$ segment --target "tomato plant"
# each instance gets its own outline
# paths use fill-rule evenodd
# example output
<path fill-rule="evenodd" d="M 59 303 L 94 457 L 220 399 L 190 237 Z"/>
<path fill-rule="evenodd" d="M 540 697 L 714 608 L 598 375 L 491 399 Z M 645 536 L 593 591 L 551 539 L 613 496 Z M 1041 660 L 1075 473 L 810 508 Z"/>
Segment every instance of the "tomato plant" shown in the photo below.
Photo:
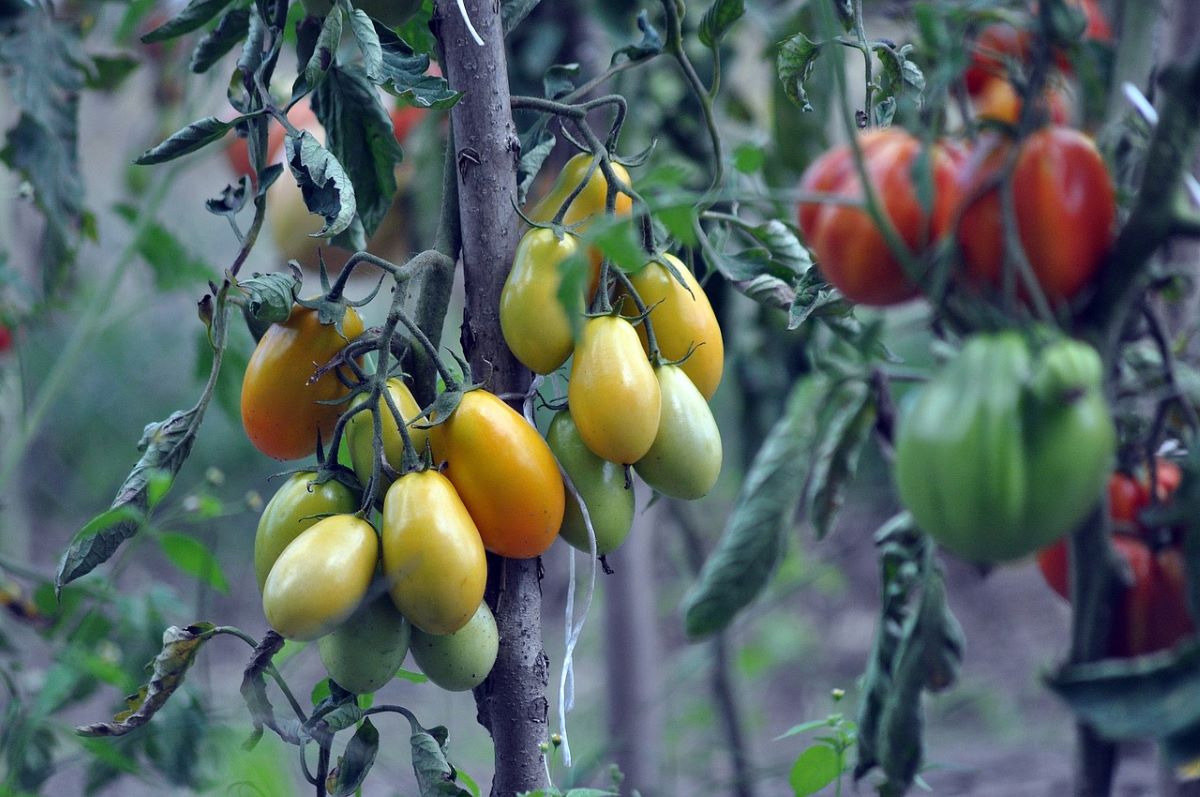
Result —
<path fill-rule="evenodd" d="M 362 333 L 364 327 L 356 311 L 348 306 L 340 326 L 321 323 L 316 310 L 296 304 L 285 322 L 271 325 L 258 343 L 248 363 L 243 380 L 241 398 L 241 414 L 244 428 L 251 442 L 264 454 L 281 460 L 300 459 L 316 451 L 318 438 L 328 440 L 344 407 L 329 402 L 345 396 L 349 391 L 331 371 L 309 384 L 316 369 L 333 358 L 349 340 Z"/>
<path fill-rule="evenodd" d="M 1111 245 L 1115 215 L 1114 190 L 1108 171 L 1093 142 L 1081 132 L 1063 127 L 1048 127 L 1032 134 L 1019 144 L 1011 177 L 1017 235 L 1039 285 L 1048 299 L 1061 301 L 1073 299 L 1092 281 Z M 964 204 L 958 236 L 969 281 L 992 288 L 1002 285 L 1005 257 L 1003 212 L 1000 190 L 993 186 L 1011 145 L 1001 139 L 987 138 L 972 155 L 958 176 Z"/>
<path fill-rule="evenodd" d="M 483 390 L 473 390 L 464 395 L 458 407 L 446 420 L 431 429 L 431 439 L 436 454 L 446 462 L 445 474 L 469 511 L 487 550 L 511 558 L 533 558 L 548 549 L 556 537 L 563 518 L 564 496 L 563 483 L 553 456 L 542 437 L 522 416 L 493 394 Z"/>
<path fill-rule="evenodd" d="M 658 429 L 662 398 L 657 378 L 644 353 L 636 332 L 629 322 L 616 316 L 590 318 L 585 324 L 573 359 L 568 390 L 569 409 L 581 436 L 588 448 L 603 459 L 620 464 L 631 464 L 643 458 L 653 443 Z"/>
<path fill-rule="evenodd" d="M 483 597 L 487 571 L 485 553 L 478 529 L 451 482 L 436 470 L 406 473 L 392 484 L 385 497 L 382 522 L 383 572 L 390 585 L 390 594 L 396 606 L 415 628 L 433 634 L 450 634 L 467 623 L 475 613 Z"/>
<path fill-rule="evenodd" d="M 263 587 L 263 612 L 272 628 L 286 638 L 301 641 L 312 641 L 335 629 L 357 609 L 367 591 L 379 560 L 379 539 L 373 527 L 367 522 L 352 515 L 334 515 L 321 520 L 300 534 L 285 547 L 272 566 Z"/>
<path fill-rule="evenodd" d="M 799 226 L 825 277 L 849 299 L 862 304 L 887 306 L 916 297 L 919 288 L 911 275 L 906 274 L 873 220 L 863 209 L 852 204 L 801 202 L 798 207 Z M 924 146 L 909 133 L 894 128 L 861 134 L 859 142 L 866 174 L 881 203 L 881 211 L 908 249 L 920 251 L 947 231 L 953 206 L 954 157 L 948 150 L 936 145 L 930 158 L 934 200 L 930 214 L 923 209 L 913 184 L 913 168 Z M 851 148 L 844 146 L 831 149 L 813 162 L 801 178 L 800 191 L 831 195 L 842 200 L 862 200 L 863 192 Z"/>

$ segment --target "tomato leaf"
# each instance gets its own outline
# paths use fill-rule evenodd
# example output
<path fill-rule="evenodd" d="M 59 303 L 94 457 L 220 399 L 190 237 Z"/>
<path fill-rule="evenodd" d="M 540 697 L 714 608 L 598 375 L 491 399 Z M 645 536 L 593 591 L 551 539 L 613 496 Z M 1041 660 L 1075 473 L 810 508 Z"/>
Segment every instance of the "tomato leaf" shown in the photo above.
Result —
<path fill-rule="evenodd" d="M 116 90 L 138 67 L 140 63 L 136 58 L 123 54 L 118 55 L 92 55 L 86 64 L 88 71 L 86 82 L 87 88 L 94 90 L 107 92 Z"/>
<path fill-rule="evenodd" d="M 264 274 L 255 272 L 247 279 L 238 282 L 237 287 L 246 297 L 245 308 L 252 318 L 259 322 L 267 324 L 286 321 L 291 312 L 302 281 L 302 274 L 294 268 L 287 273 L 279 272 Z"/>
<path fill-rule="evenodd" d="M 194 443 L 199 411 L 195 408 L 187 411 L 176 411 L 165 420 L 147 425 L 138 446 L 143 454 L 119 490 L 109 510 L 94 518 L 77 532 L 61 558 L 55 580 L 56 590 L 88 573 L 109 558 L 125 540 L 133 536 L 141 526 L 149 503 L 147 489 L 152 474 L 162 470 L 174 477 L 188 456 Z"/>
<path fill-rule="evenodd" d="M 814 42 L 801 32 L 782 42 L 777 59 L 777 69 L 787 97 L 803 111 L 810 112 L 813 108 L 809 101 L 806 84 L 811 76 L 816 60 L 821 54 L 824 44 Z"/>
<path fill-rule="evenodd" d="M 642 39 L 637 43 L 618 49 L 611 58 L 610 65 L 615 65 L 623 58 L 628 61 L 635 62 L 652 58 L 663 52 L 664 47 L 661 35 L 654 26 L 650 23 L 647 12 L 642 10 L 637 17 L 637 25 L 642 34 Z"/>
<path fill-rule="evenodd" d="M 505 36 L 518 26 L 523 19 L 539 4 L 540 0 L 504 0 L 501 5 L 502 29 Z"/>
<path fill-rule="evenodd" d="M 426 74 L 430 64 L 429 55 L 418 54 L 402 39 L 389 29 L 377 24 L 376 30 L 381 46 L 381 87 L 399 100 L 399 104 L 444 110 L 451 108 L 461 99 L 462 93 L 450 89 L 448 82 L 441 76 Z"/>
<path fill-rule="evenodd" d="M 808 469 L 808 453 L 817 432 L 816 421 L 828 390 L 828 379 L 819 373 L 804 378 L 793 387 L 783 414 L 772 428 L 750 467 L 717 547 L 707 559 L 697 580 L 683 601 L 686 634 L 694 639 L 712 634 L 722 629 L 762 591 L 782 556 Z"/>
<path fill-rule="evenodd" d="M 194 537 L 176 533 L 163 533 L 158 536 L 159 545 L 167 559 L 182 572 L 211 587 L 222 594 L 228 594 L 229 586 L 219 562 L 210 549 Z"/>
<path fill-rule="evenodd" d="M 183 245 L 170 228 L 155 221 L 143 224 L 141 232 L 135 243 L 136 251 L 150 268 L 154 279 L 155 287 L 161 292 L 203 285 L 217 274 L 216 269 L 203 260 L 195 256 Z M 132 227 L 137 224 L 139 210 L 133 206 L 122 204 L 115 208 L 116 213 Z"/>
<path fill-rule="evenodd" d="M 413 768 L 421 797 L 471 797 L 470 793 L 456 784 L 457 774 L 455 768 L 447 760 L 444 749 L 447 737 L 446 729 L 441 726 L 426 730 L 414 719 L 409 718 L 412 729 L 410 741 Z"/>
<path fill-rule="evenodd" d="M 832 407 L 833 415 L 824 419 L 821 443 L 815 449 L 805 493 L 807 516 L 814 527 L 819 540 L 827 534 L 844 499 L 845 488 L 856 474 L 858 457 L 873 427 L 876 414 L 874 394 L 867 383 L 855 381 L 848 384 L 846 393 L 836 407 Z"/>
<path fill-rule="evenodd" d="M 806 748 L 795 761 L 789 775 L 789 782 L 796 797 L 806 797 L 820 791 L 840 776 L 842 769 L 840 758 L 836 750 L 827 744 L 818 743 Z"/>
<path fill-rule="evenodd" d="M 235 8 L 228 11 L 223 15 L 215 28 L 205 34 L 197 43 L 191 55 L 189 70 L 197 75 L 205 73 L 238 44 L 246 38 L 250 27 L 250 10 L 246 8 Z"/>
<path fill-rule="evenodd" d="M 352 31 L 362 57 L 362 71 L 371 82 L 377 84 L 383 81 L 382 68 L 382 46 L 371 17 L 363 11 L 354 8 L 347 2 L 344 6 L 349 17 Z"/>
<path fill-rule="evenodd" d="M 285 640 L 275 631 L 269 631 L 256 647 L 251 658 L 244 671 L 240 691 L 251 715 L 255 736 L 261 736 L 264 727 L 273 729 L 286 743 L 298 744 L 305 733 L 298 720 L 277 721 L 271 704 L 267 694 L 264 674 L 272 664 L 273 657 L 283 648 Z"/>
<path fill-rule="evenodd" d="M 334 66 L 313 95 L 312 108 L 327 133 L 327 148 L 344 168 L 353 186 L 356 209 L 366 237 L 373 235 L 388 212 L 397 191 L 395 171 L 404 154 L 395 137 L 390 116 L 369 76 L 356 66 Z M 364 240 L 347 248 L 356 249 L 366 246 Z"/>
<path fill-rule="evenodd" d="M 288 135 L 285 141 L 287 163 L 302 192 L 308 210 L 312 213 L 324 217 L 325 226 L 311 237 L 329 238 L 336 235 L 349 227 L 357 211 L 354 189 L 341 163 L 307 131 L 301 131 L 298 136 Z"/>
<path fill-rule="evenodd" d="M 192 665 L 201 646 L 214 635 L 214 626 L 209 623 L 201 623 L 182 628 L 172 626 L 163 633 L 163 648 L 158 655 L 149 665 L 152 670 L 151 679 L 134 694 L 126 697 L 127 709 L 114 716 L 113 721 L 76 727 L 76 734 L 87 737 L 122 736 L 146 724 L 180 686 L 188 670 Z"/>
<path fill-rule="evenodd" d="M 704 13 L 697 33 L 700 40 L 706 47 L 713 48 L 717 46 L 722 38 L 732 29 L 735 24 L 745 14 L 745 7 L 744 0 L 713 0 L 712 4 Z"/>
<path fill-rule="evenodd" d="M 209 116 L 194 122 L 174 133 L 161 143 L 141 154 L 134 162 L 138 165 L 153 165 L 167 162 L 187 154 L 194 152 L 223 137 L 234 125 L 233 121 L 223 121 L 215 117 Z"/>
<path fill-rule="evenodd" d="M 190 0 L 187 6 L 175 17 L 141 37 L 142 43 L 147 44 L 169 40 L 198 29 L 214 18 L 229 4 L 231 0 Z"/>
<path fill-rule="evenodd" d="M 336 765 L 330 772 L 327 779 L 327 791 L 335 797 L 345 797 L 354 793 L 360 786 L 373 765 L 379 748 L 379 734 L 368 718 L 363 720 Z"/>
<path fill-rule="evenodd" d="M 298 84 L 303 84 L 303 90 L 298 85 L 293 88 L 293 95 L 297 95 L 316 88 L 321 85 L 328 73 L 335 65 L 337 48 L 341 40 L 342 28 L 342 8 L 336 4 L 324 17 L 320 32 L 313 49 L 306 62 L 303 72 L 297 79 Z"/>

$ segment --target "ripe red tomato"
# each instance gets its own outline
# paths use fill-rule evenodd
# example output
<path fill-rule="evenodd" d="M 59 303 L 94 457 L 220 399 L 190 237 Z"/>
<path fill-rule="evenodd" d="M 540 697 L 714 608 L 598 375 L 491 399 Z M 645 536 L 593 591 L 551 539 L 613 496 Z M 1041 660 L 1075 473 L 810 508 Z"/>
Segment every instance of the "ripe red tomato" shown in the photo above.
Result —
<path fill-rule="evenodd" d="M 918 287 L 909 280 L 864 208 L 838 204 L 802 203 L 798 207 L 798 223 L 826 278 L 853 302 L 881 306 L 896 304 L 917 296 Z M 905 131 L 894 128 L 863 133 L 859 139 L 867 174 L 886 215 L 908 248 L 918 252 L 948 229 L 951 216 L 956 157 L 945 147 L 935 146 L 932 156 L 934 199 L 932 214 L 927 216 L 917 196 L 912 177 L 914 162 L 922 150 L 922 143 Z M 846 145 L 829 150 L 812 163 L 801 178 L 801 191 L 827 193 L 849 199 L 862 199 L 862 190 L 850 148 Z"/>
<path fill-rule="evenodd" d="M 13 337 L 10 329 L 6 326 L 0 324 L 0 354 L 5 353 L 11 349 Z"/>
<path fill-rule="evenodd" d="M 1040 129 L 1022 142 L 1011 177 L 1018 235 L 1042 290 L 1051 301 L 1068 301 L 1092 280 L 1110 247 L 1115 216 L 1114 190 L 1106 167 L 1092 140 L 1078 130 L 1055 126 Z M 1010 143 L 995 137 L 985 137 L 958 173 L 959 203 L 968 203 L 962 212 L 958 235 L 968 281 L 991 288 L 1001 286 L 1005 251 L 1000 187 L 983 190 L 1003 166 Z"/>

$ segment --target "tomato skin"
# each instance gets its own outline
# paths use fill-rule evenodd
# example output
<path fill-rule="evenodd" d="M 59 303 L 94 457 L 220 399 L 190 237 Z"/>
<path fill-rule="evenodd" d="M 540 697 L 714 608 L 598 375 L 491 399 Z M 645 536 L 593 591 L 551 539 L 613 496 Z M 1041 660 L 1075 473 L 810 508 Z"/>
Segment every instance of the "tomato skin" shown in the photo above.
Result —
<path fill-rule="evenodd" d="M 349 391 L 332 372 L 325 374 L 313 385 L 306 384 L 317 368 L 327 362 L 353 338 L 362 333 L 363 323 L 355 310 L 347 306 L 341 332 L 333 325 L 319 323 L 317 311 L 296 305 L 286 322 L 271 325 L 256 346 L 245 371 L 241 397 L 241 411 L 244 428 L 250 440 L 259 451 L 275 459 L 286 460 L 304 458 L 315 452 L 318 437 L 327 442 L 343 409 L 341 405 L 317 403 L 344 397 Z"/>
<path fill-rule="evenodd" d="M 1022 101 L 1016 90 L 1010 82 L 1002 78 L 990 78 L 971 100 L 979 119 L 999 122 L 1013 126 L 1019 123 L 1023 105 Z M 1041 111 L 1048 111 L 1050 123 L 1063 126 L 1069 122 L 1070 114 L 1063 94 L 1054 88 L 1049 88 L 1044 92 Z"/>
<path fill-rule="evenodd" d="M 573 329 L 568 312 L 578 315 L 584 311 L 584 296 L 580 293 L 577 303 L 566 309 L 557 297 L 561 281 L 560 265 L 578 250 L 578 238 L 568 233 L 559 238 L 551 229 L 534 228 L 523 236 L 516 250 L 512 266 L 501 293 L 499 314 L 501 327 L 507 345 L 520 362 L 535 373 L 549 374 L 563 364 L 574 349 Z"/>
<path fill-rule="evenodd" d="M 722 462 L 722 443 L 719 429 L 704 397 L 679 366 L 661 364 L 656 370 L 662 397 L 662 408 L 659 428 L 653 444 L 645 457 L 636 463 L 635 468 L 640 476 L 657 491 L 669 496 L 689 500 L 701 498 L 711 490 L 719 475 Z"/>
<path fill-rule="evenodd" d="M 918 291 L 888 247 L 884 237 L 864 209 L 848 205 L 803 203 L 798 206 L 798 222 L 824 276 L 852 302 L 885 307 L 915 298 Z M 926 216 L 917 197 L 912 178 L 913 163 L 921 152 L 922 143 L 906 132 L 895 128 L 859 134 L 865 169 L 886 216 L 910 250 L 918 251 L 946 232 L 953 211 L 955 166 L 954 159 L 943 147 L 935 146 L 931 159 L 935 202 L 930 216 Z M 801 179 L 800 190 L 828 193 L 849 199 L 862 199 L 863 192 L 848 145 L 825 152 L 807 169 Z"/>
<path fill-rule="evenodd" d="M 482 599 L 487 575 L 486 554 L 475 523 L 448 478 L 434 470 L 404 474 L 388 488 L 383 507 L 382 535 L 384 572 L 394 604 L 416 629 L 435 634 L 450 634 L 469 622 Z"/>
<path fill-rule="evenodd" d="M 632 486 L 626 487 L 624 467 L 597 457 L 584 443 L 569 412 L 560 410 L 553 418 L 546 435 L 547 443 L 587 507 L 595 536 L 597 556 L 606 555 L 619 547 L 627 537 L 631 529 L 635 511 L 635 495 Z M 562 525 L 559 534 L 568 544 L 585 553 L 591 553 L 587 529 L 577 500 L 568 493 Z"/>
<path fill-rule="evenodd" d="M 254 547 L 254 563 L 258 588 L 262 591 L 271 568 L 282 552 L 295 538 L 327 515 L 349 514 L 357 510 L 359 500 L 352 490 L 336 480 L 331 480 L 319 485 L 315 484 L 317 473 L 309 471 L 292 475 L 275 493 L 265 507 L 258 523 Z"/>
<path fill-rule="evenodd" d="M 353 469 L 360 484 L 365 488 L 372 474 L 374 453 L 373 442 L 374 425 L 371 413 L 365 409 L 351 417 L 344 430 Z M 381 394 L 378 405 L 381 415 L 383 447 L 386 460 L 394 470 L 400 471 L 403 459 L 403 438 L 385 399 Z M 389 378 L 387 382 L 387 389 L 404 419 L 410 421 L 421 413 L 421 408 L 401 378 Z M 414 447 L 419 456 L 423 454 L 428 440 L 428 430 L 409 426 L 408 430 Z M 381 495 L 391 483 L 391 479 L 381 470 Z M 366 400 L 366 395 L 359 395 L 350 406 L 356 406 Z"/>
<path fill-rule="evenodd" d="M 616 316 L 603 316 L 590 319 L 586 322 L 573 359 L 568 390 L 570 412 L 587 447 L 603 459 L 620 464 L 632 464 L 643 458 L 653 443 L 658 429 L 661 407 L 661 394 L 657 378 L 642 348 L 637 333 L 629 322 Z"/>
<path fill-rule="evenodd" d="M 325 518 L 297 536 L 281 553 L 271 569 L 263 589 L 263 610 L 269 625 L 285 638 L 303 641 L 312 641 L 332 630 L 349 617 L 360 604 L 368 588 L 379 558 L 379 539 L 373 527 L 365 520 L 346 514 Z"/>
<path fill-rule="evenodd" d="M 414 659 L 422 671 L 434 684 L 448 691 L 468 691 L 482 683 L 491 671 L 498 653 L 499 635 L 494 615 L 486 603 L 481 603 L 475 613 L 465 626 L 450 635 L 431 635 L 414 629 L 411 647 Z"/>
<path fill-rule="evenodd" d="M 1082 521 L 1101 495 L 1109 475 L 1116 446 L 1115 429 L 1101 390 L 1102 368 L 1098 353 L 1085 344 L 1068 339 L 1055 340 L 1034 353 L 1019 333 L 973 335 L 956 358 L 918 392 L 901 417 L 897 434 L 895 476 L 900 498 L 920 526 L 946 548 L 972 561 L 997 562 L 1020 558 L 1062 537 Z"/>
<path fill-rule="evenodd" d="M 594 157 L 589 153 L 579 153 L 567 161 L 550 191 L 526 212 L 527 217 L 536 222 L 550 222 L 569 194 L 584 180 Z M 598 163 L 595 170 L 582 191 L 572 202 L 563 219 L 564 226 L 572 226 L 606 213 L 608 183 Z M 632 198 L 623 192 L 615 196 L 614 213 L 618 216 L 628 216 L 632 211 Z M 626 185 L 631 185 L 630 177 L 626 169 L 619 163 L 610 162 L 614 173 Z M 580 229 L 586 229 L 586 224 Z"/>
<path fill-rule="evenodd" d="M 366 601 L 345 621 L 330 633 L 317 639 L 320 657 L 330 677 L 344 689 L 357 694 L 374 692 L 391 680 L 401 666 L 408 651 L 410 642 L 410 624 L 396 609 L 388 595 L 384 593 L 373 599 Z"/>
<path fill-rule="evenodd" d="M 546 551 L 556 538 L 564 513 L 564 487 L 554 456 L 539 433 L 518 413 L 496 396 L 483 390 L 474 390 L 465 394 L 455 412 L 444 422 L 431 428 L 431 439 L 439 457 L 446 461 L 445 475 L 454 486 L 474 521 L 487 549 L 502 556 L 521 559 L 535 557 Z"/>
<path fill-rule="evenodd" d="M 680 284 L 662 264 L 652 261 L 630 276 L 632 284 L 647 307 L 653 307 L 650 318 L 662 356 L 668 360 L 679 360 L 695 347 L 691 355 L 681 366 L 707 400 L 716 392 L 723 373 L 724 347 L 721 330 L 706 294 L 688 267 L 674 255 L 665 254 L 664 258 L 670 261 L 683 278 L 686 286 Z M 639 324 L 636 330 L 648 354 L 648 341 L 643 326 Z"/>
<path fill-rule="evenodd" d="M 1115 194 L 1107 169 L 1093 142 L 1081 132 L 1063 127 L 1047 127 L 1032 134 L 1023 142 L 1011 178 L 1019 238 L 1042 290 L 1051 301 L 1070 300 L 1092 281 L 1110 247 L 1115 216 Z M 968 281 L 996 288 L 1002 284 L 1004 256 L 1004 226 L 999 188 L 988 191 L 964 208 L 958 235 Z M 990 138 L 972 155 L 959 175 L 959 188 L 963 203 L 975 196 L 986 182 L 993 179 L 1005 159 L 1007 144 Z"/>

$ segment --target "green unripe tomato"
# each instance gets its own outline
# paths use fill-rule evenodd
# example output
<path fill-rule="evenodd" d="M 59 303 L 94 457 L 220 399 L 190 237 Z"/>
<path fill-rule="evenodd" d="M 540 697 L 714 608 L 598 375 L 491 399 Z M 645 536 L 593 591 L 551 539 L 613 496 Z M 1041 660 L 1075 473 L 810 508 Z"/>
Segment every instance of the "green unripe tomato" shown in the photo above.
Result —
<path fill-rule="evenodd" d="M 916 395 L 901 415 L 897 433 L 895 474 L 900 497 L 920 527 L 946 548 L 972 561 L 997 562 L 1019 558 L 1058 540 L 1073 529 L 1100 500 L 1112 470 L 1116 439 L 1112 419 L 1101 391 L 1102 368 L 1098 354 L 1086 344 L 1058 337 L 1034 352 L 1018 332 L 1005 332 L 969 338 L 959 355 Z"/>
<path fill-rule="evenodd" d="M 319 485 L 315 484 L 316 472 L 301 472 L 293 475 L 280 487 L 265 507 L 259 521 L 255 538 L 254 561 L 257 583 L 261 593 L 273 564 L 284 549 L 298 536 L 326 516 L 353 513 L 358 507 L 359 497 L 347 486 L 333 479 Z"/>
<path fill-rule="evenodd" d="M 484 681 L 494 665 L 498 652 L 499 636 L 495 619 L 489 607 L 482 602 L 467 624 L 454 633 L 440 636 L 427 634 L 414 627 L 412 634 L 411 648 L 414 659 L 424 674 L 435 684 L 448 691 L 468 691 Z"/>
<path fill-rule="evenodd" d="M 655 369 L 659 381 L 662 404 L 659 427 L 653 444 L 645 456 L 634 465 L 635 469 L 650 486 L 664 495 L 689 500 L 697 499 L 707 494 L 719 476 L 723 455 L 720 431 L 705 398 L 681 367 L 673 365 L 662 365 Z"/>
<path fill-rule="evenodd" d="M 376 598 L 362 604 L 353 615 L 333 631 L 318 640 L 320 657 L 330 677 L 344 689 L 358 694 L 374 692 L 391 680 L 403 662 L 408 650 L 410 638 L 410 624 L 397 610 L 385 590 Z"/>
<path fill-rule="evenodd" d="M 360 484 L 365 488 L 372 474 L 374 453 L 373 440 L 374 424 L 372 414 L 364 410 L 353 415 L 346 425 L 344 436 L 348 443 L 352 467 Z M 383 447 L 387 462 L 396 472 L 401 470 L 403 454 L 403 438 L 385 399 L 381 394 L 379 405 L 381 415 Z M 420 414 L 421 409 L 407 386 L 398 378 L 387 379 L 387 388 L 398 410 L 406 421 L 410 421 Z M 428 430 L 408 426 L 409 434 L 417 454 L 423 454 L 429 435 Z M 379 487 L 379 494 L 383 495 L 392 481 L 381 471 L 382 482 Z M 356 406 L 366 400 L 366 394 L 360 394 L 350 406 Z"/>
<path fill-rule="evenodd" d="M 621 545 L 630 532 L 635 510 L 635 497 L 632 486 L 626 489 L 624 467 L 597 457 L 584 443 L 569 412 L 561 411 L 555 415 L 547 432 L 547 443 L 586 505 L 595 535 L 597 555 L 605 555 Z M 577 500 L 568 492 L 560 536 L 574 547 L 586 553 L 590 553 L 588 532 Z"/>
<path fill-rule="evenodd" d="M 407 22 L 420 8 L 422 4 L 421 0 L 353 0 L 352 5 L 390 28 L 394 28 Z M 302 0 L 306 13 L 310 16 L 325 17 L 333 6 L 332 0 Z"/>
<path fill-rule="evenodd" d="M 380 546 L 378 535 L 368 522 L 352 515 L 344 514 L 325 518 L 302 533 L 284 549 L 271 569 L 263 589 L 263 610 L 269 625 L 283 637 L 300 641 L 312 641 L 333 630 L 353 613 L 365 596 L 379 559 Z"/>

